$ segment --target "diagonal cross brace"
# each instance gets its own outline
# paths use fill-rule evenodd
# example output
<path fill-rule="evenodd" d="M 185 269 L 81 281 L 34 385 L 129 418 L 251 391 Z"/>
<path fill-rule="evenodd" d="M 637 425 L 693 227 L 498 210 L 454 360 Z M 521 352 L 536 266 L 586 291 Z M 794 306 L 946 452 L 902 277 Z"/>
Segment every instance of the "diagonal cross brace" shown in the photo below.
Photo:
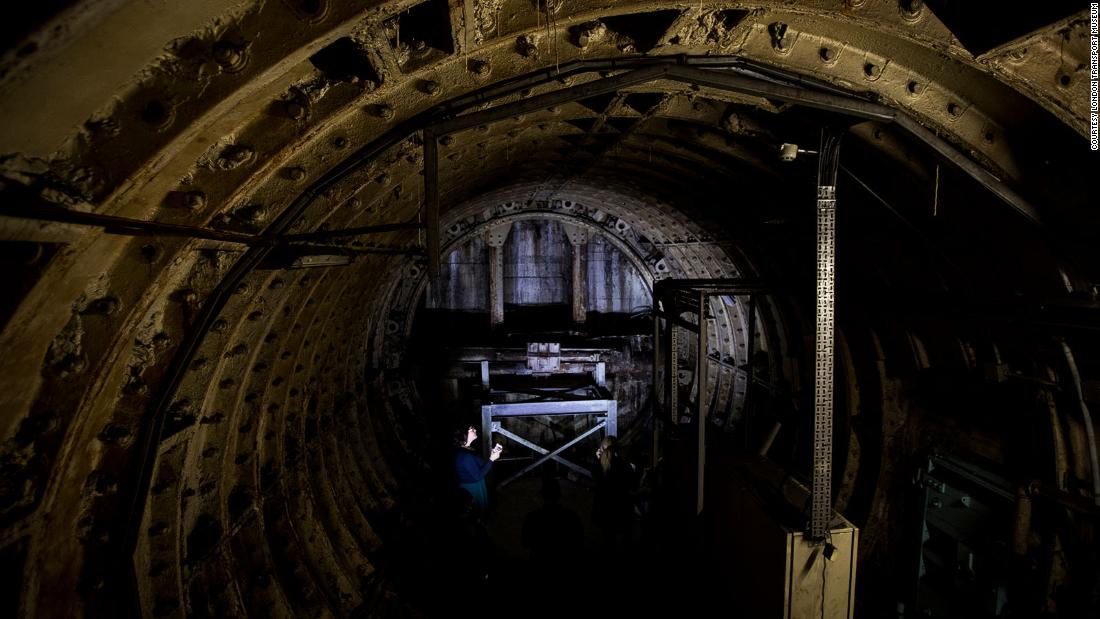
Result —
<path fill-rule="evenodd" d="M 607 421 L 602 421 L 597 424 L 580 435 L 549 453 L 544 455 L 540 458 L 526 467 L 500 483 L 500 488 L 508 484 L 558 455 L 567 449 L 578 443 L 592 434 L 602 429 L 607 425 Z"/>
<path fill-rule="evenodd" d="M 518 443 L 542 455 L 550 454 L 548 450 L 502 427 L 496 430 L 496 433 L 505 436 Z M 577 473 L 588 477 L 592 476 L 590 471 L 559 456 L 555 455 L 550 455 L 551 459 L 564 465 Z"/>

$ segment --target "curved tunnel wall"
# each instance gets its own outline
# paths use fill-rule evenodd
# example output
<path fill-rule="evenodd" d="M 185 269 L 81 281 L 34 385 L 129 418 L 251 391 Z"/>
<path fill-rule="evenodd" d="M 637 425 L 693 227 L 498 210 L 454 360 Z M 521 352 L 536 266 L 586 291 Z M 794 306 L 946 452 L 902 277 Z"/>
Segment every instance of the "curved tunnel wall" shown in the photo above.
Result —
<path fill-rule="evenodd" d="M 130 239 L 46 225 L 32 236 L 55 253 L 33 276 L 2 332 L 3 546 L 20 570 L 17 606 L 32 615 L 112 614 L 127 595 L 130 539 L 142 611 L 152 615 L 231 614 L 263 607 L 273 614 L 344 613 L 398 603 L 383 574 L 397 558 L 383 544 L 403 488 L 426 469 L 415 447 L 423 438 L 414 385 L 401 372 L 401 342 L 409 323 L 388 324 L 419 299 L 421 267 L 397 257 L 365 256 L 349 269 L 294 272 L 241 269 L 242 247 L 161 237 Z M 1058 171 L 1061 139 L 1084 129 L 1083 81 L 1043 74 L 1044 58 L 1065 47 L 1053 33 L 1033 34 L 1027 52 L 1009 43 L 979 62 L 928 9 L 914 20 L 886 1 L 792 9 L 772 2 L 656 12 L 664 3 L 581 4 L 559 13 L 549 35 L 536 13 L 511 6 L 515 20 L 449 15 L 451 44 L 404 62 L 388 35 L 407 3 L 286 2 L 245 5 L 215 21 L 206 3 L 191 9 L 192 34 L 150 17 L 146 40 L 163 39 L 109 63 L 122 94 L 88 101 L 43 124 L 78 126 L 57 152 L 58 132 L 24 132 L 4 145 L 6 186 L 30 186 L 32 198 L 63 207 L 245 232 L 313 229 L 411 219 L 419 207 L 420 150 L 409 119 L 443 101 L 576 59 L 651 53 L 730 53 L 854 90 L 869 90 L 943 133 L 989 169 L 1027 187 L 1057 225 L 1082 221 L 1080 181 Z M 461 233 L 483 211 L 517 205 L 599 204 L 644 239 L 636 255 L 652 257 L 655 244 L 669 244 L 648 269 L 659 276 L 734 277 L 759 261 L 761 275 L 797 274 L 785 245 L 741 238 L 725 256 L 694 221 L 708 202 L 688 199 L 677 216 L 669 203 L 643 200 L 680 185 L 684 196 L 724 196 L 731 165 L 752 197 L 731 218 L 775 219 L 763 206 L 799 195 L 793 188 L 769 189 L 796 173 L 778 169 L 768 150 L 782 129 L 767 119 L 783 107 L 665 84 L 596 107 L 568 104 L 458 135 L 441 151 L 444 183 L 455 188 L 449 205 L 479 198 L 447 214 Z M 1047 382 L 1062 372 L 1059 351 L 1044 332 L 1024 334 L 922 312 L 903 316 L 860 295 L 841 325 L 849 436 L 838 505 L 866 515 L 867 556 L 888 556 L 894 542 L 887 525 L 900 507 L 893 453 L 916 453 L 925 441 L 914 418 L 928 416 L 931 426 L 974 431 L 981 454 L 1007 462 L 1034 460 L 987 417 L 958 411 L 926 416 L 956 384 L 927 378 L 930 367 L 970 377 L 989 362 Z M 1017 289 L 1043 295 L 1090 289 L 1094 264 L 1064 260 L 1038 245 L 1036 263 L 1018 257 L 999 277 L 1019 276 Z M 808 330 L 796 302 L 762 321 L 775 369 L 800 392 L 805 358 L 798 341 Z M 1066 446 L 1034 473 L 1068 480 L 1088 477 L 1080 419 L 1065 412 L 1048 442 Z M 130 6 L 121 12 L 89 12 L 61 44 L 33 35 L 46 53 L 71 58 L 121 26 Z M 73 75 L 34 55 L 5 57 L 6 67 L 43 88 L 62 88 Z M 859 129 L 871 151 L 923 171 L 931 168 L 918 148 L 892 148 L 890 128 Z M 332 183 L 320 181 L 355 149 L 397 126 L 398 142 Z M 890 290 L 920 279 L 954 279 L 939 273 L 917 275 L 895 254 L 878 275 Z M 609 149 L 586 132 L 624 117 L 648 122 Z M 1016 391 L 969 381 L 976 403 L 992 388 L 1021 419 L 1035 419 Z M 314 56 L 347 35 L 364 51 L 350 66 Z M 519 163 L 527 185 L 495 194 L 491 175 Z M 986 197 L 973 214 L 955 213 L 963 238 L 999 207 Z M 631 173 L 651 177 L 634 190 L 592 185 L 591 179 Z M 955 254 L 966 273 L 981 273 L 995 258 Z M 166 391 L 172 358 L 190 361 L 177 388 Z M 1022 148 L 1024 130 L 1052 126 L 1038 147 Z M 25 127 L 39 113 L 13 95 L 19 117 Z M 1079 53 L 1081 24 L 1069 20 L 1070 55 Z M 195 323 L 220 295 L 226 305 L 204 326 Z M 164 398 L 163 431 L 154 433 L 149 417 Z M 300 216 L 286 217 L 286 207 L 308 188 Z M 415 235 L 395 232 L 384 244 L 410 247 Z M 1052 398 L 1049 410 L 1075 410 L 1065 394 Z M 141 447 L 158 434 L 155 469 Z M 147 494 L 136 495 L 140 470 L 150 471 Z M 513 95 L 520 98 L 562 85 L 550 82 Z M 573 154 L 587 148 L 600 156 L 580 162 Z M 642 14 L 641 27 L 615 17 Z M 882 244 L 852 243 L 870 255 Z M 1036 160 L 1035 152 L 1050 153 L 1054 166 Z M 660 29 L 651 48 L 641 41 Z M 178 347 L 196 341 L 193 355 Z M 546 171 L 565 171 L 547 183 Z"/>

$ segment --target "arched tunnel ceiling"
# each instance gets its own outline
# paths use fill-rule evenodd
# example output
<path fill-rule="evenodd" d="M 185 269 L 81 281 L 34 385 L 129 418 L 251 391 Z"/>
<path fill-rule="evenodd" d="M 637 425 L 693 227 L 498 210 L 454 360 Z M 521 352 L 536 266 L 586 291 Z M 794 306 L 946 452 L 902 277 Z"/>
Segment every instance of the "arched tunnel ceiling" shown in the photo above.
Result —
<path fill-rule="evenodd" d="M 764 80 L 790 79 L 818 92 L 849 95 L 902 112 L 1030 202 L 1044 225 L 1036 226 L 895 124 L 849 119 L 841 187 L 851 198 L 851 291 L 860 303 L 890 305 L 874 291 L 918 291 L 931 304 L 962 292 L 1050 295 L 1095 284 L 1097 215 L 1088 207 L 1088 15 L 1081 3 L 1054 3 L 1031 12 L 933 2 L 633 2 L 497 0 L 402 2 L 312 0 L 156 3 L 106 0 L 47 4 L 23 24 L 7 27 L 0 69 L 0 164 L 6 202 L 264 237 L 422 220 L 424 125 L 624 74 L 632 58 L 677 56 L 683 64 L 730 62 Z M 393 417 L 419 401 L 377 357 L 385 347 L 387 311 L 416 305 L 400 280 L 422 275 L 421 236 L 409 229 L 337 243 L 363 252 L 349 269 L 285 271 L 242 243 L 172 236 L 120 236 L 95 228 L 4 217 L 2 232 L 19 270 L 0 336 L 0 439 L 4 440 L 3 545 L 23 566 L 18 609 L 49 617 L 73 608 L 110 617 L 129 600 L 147 616 L 197 612 L 193 597 L 226 614 L 255 604 L 287 615 L 327 609 L 338 615 L 394 603 L 385 583 L 380 518 L 423 465 L 402 448 L 416 441 L 417 423 Z M 811 156 L 781 163 L 776 153 L 781 142 L 816 150 L 819 126 L 842 117 L 780 100 L 658 79 L 520 114 L 443 137 L 438 146 L 443 229 L 514 202 L 536 207 L 572 201 L 612 213 L 652 244 L 696 243 L 712 249 L 678 249 L 688 276 L 756 275 L 805 280 L 804 243 L 812 243 L 809 197 L 817 167 Z M 212 593 L 237 577 L 195 560 L 215 547 L 276 585 L 244 588 L 253 596 L 220 608 Z M 320 434 L 332 460 L 300 446 Z M 288 480 L 274 480 L 273 458 L 290 471 Z M 328 550 L 293 541 L 313 534 Z M 308 422 L 305 410 L 340 411 Z M 239 546 L 228 550 L 216 543 L 223 534 Z M 267 525 L 248 532 L 253 516 Z"/>

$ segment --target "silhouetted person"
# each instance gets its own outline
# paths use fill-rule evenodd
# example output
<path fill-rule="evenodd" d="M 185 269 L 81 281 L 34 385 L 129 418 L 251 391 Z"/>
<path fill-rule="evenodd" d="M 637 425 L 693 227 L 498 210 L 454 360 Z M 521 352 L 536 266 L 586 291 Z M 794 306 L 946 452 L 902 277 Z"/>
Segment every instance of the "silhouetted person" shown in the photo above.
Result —
<path fill-rule="evenodd" d="M 455 437 L 456 447 L 454 463 L 459 486 L 472 496 L 483 515 L 488 509 L 488 496 L 485 478 L 491 469 L 493 462 L 497 460 L 502 452 L 500 444 L 494 446 L 488 462 L 473 452 L 472 445 L 478 435 L 476 429 L 471 425 L 457 432 Z"/>
<path fill-rule="evenodd" d="M 620 455 L 617 440 L 613 435 L 604 438 L 596 452 L 598 463 L 595 473 L 596 485 L 593 504 L 593 522 L 603 533 L 605 545 L 611 550 L 622 550 L 629 540 L 633 517 L 633 505 L 632 492 L 634 488 L 634 470 Z"/>

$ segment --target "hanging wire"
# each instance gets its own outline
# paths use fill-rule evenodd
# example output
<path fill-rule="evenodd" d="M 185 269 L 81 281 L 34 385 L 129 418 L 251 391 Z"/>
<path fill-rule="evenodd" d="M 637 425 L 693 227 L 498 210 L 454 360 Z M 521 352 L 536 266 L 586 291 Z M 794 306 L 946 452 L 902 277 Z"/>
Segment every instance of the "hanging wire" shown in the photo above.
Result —
<path fill-rule="evenodd" d="M 461 6 L 462 8 L 463 36 L 463 47 L 464 67 L 467 72 L 469 71 L 469 45 L 469 24 L 466 11 L 466 4 L 464 1 Z"/>
<path fill-rule="evenodd" d="M 839 165 L 839 149 L 837 145 L 841 139 L 841 135 L 835 132 L 823 128 L 819 151 L 820 163 L 817 182 L 818 186 L 835 186 Z"/>
<path fill-rule="evenodd" d="M 937 216 L 938 212 L 938 195 L 940 180 L 940 166 L 937 162 L 936 167 L 933 208 L 932 213 L 933 217 Z"/>

